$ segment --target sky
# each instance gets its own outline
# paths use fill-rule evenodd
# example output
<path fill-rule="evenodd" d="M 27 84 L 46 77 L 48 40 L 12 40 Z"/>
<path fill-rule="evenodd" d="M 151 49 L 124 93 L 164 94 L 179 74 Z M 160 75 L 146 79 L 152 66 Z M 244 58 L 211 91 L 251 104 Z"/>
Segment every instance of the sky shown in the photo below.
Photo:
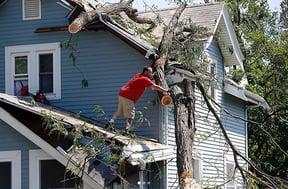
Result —
<path fill-rule="evenodd" d="M 150 5 L 150 6 L 154 4 L 155 5 L 160 9 L 163 8 L 173 7 L 173 4 L 166 3 L 168 2 L 164 0 L 136 0 L 135 0 L 133 6 L 134 7 L 141 11 L 145 10 L 145 4 L 143 2 L 145 1 L 146 3 L 146 4 Z M 280 6 L 281 0 L 268 0 L 269 5 L 271 10 L 280 10 Z M 119 0 L 104 0 L 102 1 L 109 2 L 119 2 Z M 203 2 L 203 0 L 195 0 L 195 3 Z"/>

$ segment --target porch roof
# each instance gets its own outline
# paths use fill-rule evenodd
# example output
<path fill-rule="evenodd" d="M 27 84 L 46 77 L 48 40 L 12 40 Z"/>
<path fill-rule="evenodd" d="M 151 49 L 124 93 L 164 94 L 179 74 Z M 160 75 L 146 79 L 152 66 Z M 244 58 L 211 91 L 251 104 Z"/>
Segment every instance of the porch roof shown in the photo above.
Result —
<path fill-rule="evenodd" d="M 116 133 L 110 132 L 93 122 L 85 119 L 78 118 L 74 114 L 60 110 L 54 107 L 46 105 L 40 103 L 32 104 L 30 98 L 19 98 L 5 94 L 0 93 L 0 119 L 7 123 L 27 138 L 44 150 L 48 149 L 46 152 L 59 161 L 59 156 L 65 159 L 71 159 L 76 164 L 80 163 L 77 161 L 83 160 L 83 154 L 79 148 L 79 152 L 71 151 L 67 148 L 60 146 L 64 144 L 56 145 L 45 139 L 40 137 L 30 128 L 19 120 L 19 123 L 15 118 L 15 111 L 13 113 L 11 109 L 6 107 L 11 107 L 15 110 L 20 112 L 27 112 L 31 115 L 36 115 L 42 117 L 49 114 L 53 118 L 60 120 L 64 124 L 75 127 L 78 127 L 85 124 L 90 129 L 103 135 L 107 138 L 113 140 L 121 149 L 121 157 L 133 166 L 140 165 L 144 163 L 150 163 L 170 159 L 175 157 L 172 147 L 159 143 L 154 140 L 142 137 L 127 136 Z M 94 167 L 96 170 L 88 172 L 91 167 L 87 166 L 86 170 L 89 177 L 95 180 L 99 184 L 104 186 L 107 182 L 107 179 L 112 179 L 111 175 L 100 175 L 104 168 Z M 21 118 L 29 122 L 29 117 L 25 118 Z M 65 167 L 67 162 L 63 161 L 61 162 Z M 11 122 L 12 119 L 18 123 L 16 124 Z M 24 129 L 25 133 L 21 131 L 17 129 Z M 16 127 L 17 124 L 20 127 Z"/>

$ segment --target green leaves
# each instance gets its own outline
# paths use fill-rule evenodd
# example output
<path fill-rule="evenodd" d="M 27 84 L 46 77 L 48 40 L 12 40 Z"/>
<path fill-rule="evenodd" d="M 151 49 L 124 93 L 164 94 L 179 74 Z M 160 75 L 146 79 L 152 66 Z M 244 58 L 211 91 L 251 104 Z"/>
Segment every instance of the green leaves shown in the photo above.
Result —
<path fill-rule="evenodd" d="M 82 88 L 87 88 L 89 85 L 88 80 L 84 79 L 80 82 L 82 83 Z"/>

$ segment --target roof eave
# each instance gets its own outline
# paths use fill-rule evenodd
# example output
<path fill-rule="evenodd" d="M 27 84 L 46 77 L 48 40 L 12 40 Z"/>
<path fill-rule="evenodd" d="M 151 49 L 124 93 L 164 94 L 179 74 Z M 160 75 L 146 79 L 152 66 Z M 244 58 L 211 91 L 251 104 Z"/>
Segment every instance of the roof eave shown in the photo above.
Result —
<path fill-rule="evenodd" d="M 265 109 L 265 110 L 269 110 L 270 108 L 270 107 L 263 97 L 260 96 L 247 90 L 233 81 L 229 79 L 226 78 L 224 84 L 224 92 L 231 95 L 248 103 L 250 106 L 255 107 L 261 107 Z"/>
<path fill-rule="evenodd" d="M 132 34 L 128 34 L 129 32 L 124 30 L 123 28 L 120 28 L 115 25 L 112 23 L 105 20 L 100 16 L 99 18 L 100 22 L 104 24 L 104 25 L 112 30 L 117 33 L 124 38 L 135 45 L 136 46 L 146 52 L 141 54 L 145 55 L 145 58 L 149 59 L 150 55 L 153 55 L 155 58 L 156 56 L 156 48 L 155 48 L 150 45 L 145 41 L 142 39 L 137 39 L 139 40 L 134 39 L 137 37 Z M 145 44 L 146 42 L 147 44 Z"/>
<path fill-rule="evenodd" d="M 233 48 L 233 53 L 231 53 L 231 56 L 235 56 L 239 66 L 243 69 L 244 69 L 243 63 L 244 57 L 244 56 L 239 45 L 236 34 L 234 30 L 231 18 L 225 5 L 223 3 L 223 7 L 219 17 L 216 23 L 213 34 L 216 35 L 216 33 L 220 26 L 221 18 L 223 18 L 226 28 L 223 29 L 228 30 L 227 31 L 229 36 L 230 42 Z M 222 29 L 224 28 L 220 28 Z M 220 39 L 221 41 L 221 38 Z"/>

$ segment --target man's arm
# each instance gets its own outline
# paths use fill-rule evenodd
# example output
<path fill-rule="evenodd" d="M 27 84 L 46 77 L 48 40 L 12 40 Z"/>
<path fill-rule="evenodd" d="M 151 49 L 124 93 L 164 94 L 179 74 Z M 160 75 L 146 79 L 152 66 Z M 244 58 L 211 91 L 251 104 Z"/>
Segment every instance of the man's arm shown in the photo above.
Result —
<path fill-rule="evenodd" d="M 154 90 L 155 90 L 159 91 L 163 93 L 167 93 L 169 90 L 170 89 L 165 89 L 162 87 L 158 85 L 153 83 L 154 84 L 150 87 Z"/>

